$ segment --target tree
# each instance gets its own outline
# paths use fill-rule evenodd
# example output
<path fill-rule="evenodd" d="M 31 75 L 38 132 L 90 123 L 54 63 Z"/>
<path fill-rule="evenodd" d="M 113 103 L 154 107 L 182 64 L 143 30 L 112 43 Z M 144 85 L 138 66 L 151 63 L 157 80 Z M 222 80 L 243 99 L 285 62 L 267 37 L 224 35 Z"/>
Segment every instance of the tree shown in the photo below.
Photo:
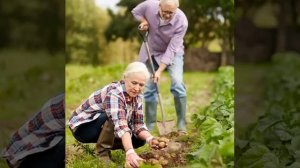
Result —
<path fill-rule="evenodd" d="M 56 0 L 44 1 L 40 1 L 34 0 L 29 3 L 25 1 L 12 0 L 8 2 L 3 0 L 0 3 L 0 37 L 1 35 L 0 47 L 14 47 L 30 49 L 46 49 L 52 52 L 60 51 L 64 49 L 64 28 L 65 19 L 64 12 L 64 1 Z"/>
<path fill-rule="evenodd" d="M 237 18 L 237 22 L 240 22 L 244 20 L 249 20 L 255 24 L 256 29 L 275 29 L 273 36 L 277 38 L 267 43 L 275 46 L 273 52 L 269 55 L 270 59 L 274 52 L 280 52 L 290 50 L 298 51 L 299 46 L 297 42 L 299 38 L 298 36 L 299 32 L 299 22 L 298 20 L 299 14 L 300 2 L 295 0 L 271 0 L 267 1 L 257 0 L 236 0 L 236 11 L 239 11 L 236 16 Z M 265 9 L 264 11 L 266 11 L 263 16 L 267 15 L 272 18 L 274 18 L 274 24 L 267 26 L 266 22 L 270 21 L 272 19 L 264 20 L 259 17 L 254 17 L 260 10 Z M 258 23 L 254 21 L 260 20 L 261 21 Z M 252 36 L 256 36 L 255 32 Z M 245 41 L 249 41 L 247 38 Z"/>
<path fill-rule="evenodd" d="M 99 39 L 101 39 L 101 34 L 104 28 L 103 24 L 107 22 L 107 17 L 104 11 L 96 6 L 94 0 L 67 0 L 66 3 L 66 44 L 67 62 L 75 62 L 85 64 L 90 64 L 97 65 L 100 61 L 99 57 L 101 46 L 100 48 L 100 43 Z"/>
<path fill-rule="evenodd" d="M 234 0 L 220 0 L 216 1 L 206 0 L 199 0 L 195 1 L 189 0 L 181 1 L 181 8 L 185 13 L 189 21 L 189 26 L 187 34 L 185 40 L 187 47 L 194 45 L 201 41 L 204 46 L 206 46 L 208 42 L 214 39 L 220 39 L 221 41 L 220 45 L 222 49 L 221 64 L 223 65 L 228 63 L 228 57 L 233 57 L 232 50 L 233 52 L 233 33 L 234 11 Z"/>
<path fill-rule="evenodd" d="M 117 13 L 117 14 L 114 13 L 110 10 L 108 10 L 111 21 L 105 32 L 105 36 L 108 41 L 113 41 L 120 37 L 124 40 L 132 40 L 138 36 L 137 29 L 138 24 L 135 20 L 131 13 L 131 10 L 137 5 L 143 1 L 144 0 L 131 1 L 133 0 L 122 0 L 116 5 L 122 7 L 122 11 Z"/>

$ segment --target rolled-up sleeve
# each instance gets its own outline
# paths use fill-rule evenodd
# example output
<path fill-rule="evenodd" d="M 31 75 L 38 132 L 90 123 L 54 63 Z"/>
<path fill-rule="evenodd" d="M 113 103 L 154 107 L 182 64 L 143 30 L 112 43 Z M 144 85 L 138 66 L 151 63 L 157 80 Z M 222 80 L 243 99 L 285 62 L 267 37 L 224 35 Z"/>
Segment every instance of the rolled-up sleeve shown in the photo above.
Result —
<path fill-rule="evenodd" d="M 147 3 L 148 3 L 146 0 L 145 2 L 141 3 L 134 8 L 131 12 L 137 21 L 141 21 L 142 18 L 145 18 L 145 14 L 147 7 Z"/>
<path fill-rule="evenodd" d="M 170 65 L 175 56 L 175 54 L 181 49 L 178 47 L 182 46 L 183 42 L 183 39 L 186 33 L 188 25 L 187 24 L 183 24 L 182 26 L 178 28 L 178 29 L 174 35 L 171 39 L 167 48 L 163 56 L 162 57 L 161 62 L 167 65 Z"/>
<path fill-rule="evenodd" d="M 127 132 L 129 132 L 131 134 L 132 134 L 130 128 L 128 127 L 128 123 L 126 119 L 125 104 L 125 103 L 121 98 L 120 96 L 116 94 L 110 93 L 105 97 L 104 104 L 104 110 L 106 111 L 107 115 L 112 121 L 114 125 L 114 133 L 116 137 L 120 138 Z"/>

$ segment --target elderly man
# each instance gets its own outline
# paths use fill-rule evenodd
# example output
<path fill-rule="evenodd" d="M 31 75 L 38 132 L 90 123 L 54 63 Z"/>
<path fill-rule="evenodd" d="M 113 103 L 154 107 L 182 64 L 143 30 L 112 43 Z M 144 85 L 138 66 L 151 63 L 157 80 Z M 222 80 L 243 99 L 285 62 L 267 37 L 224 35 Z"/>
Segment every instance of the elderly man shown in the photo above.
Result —
<path fill-rule="evenodd" d="M 186 133 L 185 117 L 186 109 L 186 89 L 183 80 L 183 58 L 184 52 L 183 39 L 187 30 L 188 24 L 186 16 L 179 8 L 179 0 L 147 0 L 136 6 L 132 11 L 133 16 L 140 22 L 139 28 L 143 31 L 148 31 L 148 41 L 154 65 L 156 71 L 153 80 L 149 80 L 146 85 L 145 94 L 144 92 L 145 104 L 146 124 L 149 130 L 152 130 L 155 125 L 156 120 L 157 102 L 157 95 L 155 91 L 155 85 L 159 80 L 162 73 L 166 68 L 171 78 L 171 92 L 174 97 L 175 106 L 177 117 L 177 125 L 179 133 Z M 145 63 L 150 71 L 151 66 L 150 62 L 147 58 L 147 52 L 143 43 L 139 53 L 141 61 Z"/>

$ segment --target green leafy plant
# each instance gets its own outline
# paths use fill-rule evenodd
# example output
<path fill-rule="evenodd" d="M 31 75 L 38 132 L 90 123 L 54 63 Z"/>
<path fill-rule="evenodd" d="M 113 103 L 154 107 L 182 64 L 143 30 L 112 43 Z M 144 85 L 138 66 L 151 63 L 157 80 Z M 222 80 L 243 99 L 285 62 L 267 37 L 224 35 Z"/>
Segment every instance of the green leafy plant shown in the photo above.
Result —
<path fill-rule="evenodd" d="M 194 147 L 194 151 L 188 154 L 187 157 L 190 163 L 196 167 L 215 167 L 219 166 L 224 167 L 233 167 L 233 158 L 234 154 L 233 145 L 234 147 L 233 139 L 234 131 L 233 127 L 234 123 L 233 119 L 234 111 L 234 79 L 234 72 L 233 67 L 220 67 L 218 73 L 216 77 L 215 76 L 213 93 L 212 100 L 209 106 L 206 107 L 202 110 L 192 116 L 193 122 L 196 128 L 197 128 L 198 136 Z"/>
<path fill-rule="evenodd" d="M 266 91 L 265 98 L 266 110 L 265 114 L 259 117 L 258 121 L 249 127 L 249 133 L 242 139 L 237 139 L 237 144 L 236 148 L 239 154 L 237 156 L 237 167 L 288 167 L 290 168 L 299 167 L 300 163 L 300 129 L 299 125 L 300 121 L 300 105 L 299 101 L 300 97 L 300 79 L 298 73 L 300 69 L 300 59 L 299 55 L 292 53 L 287 53 L 283 54 L 278 54 L 274 56 L 273 64 L 266 77 Z"/>

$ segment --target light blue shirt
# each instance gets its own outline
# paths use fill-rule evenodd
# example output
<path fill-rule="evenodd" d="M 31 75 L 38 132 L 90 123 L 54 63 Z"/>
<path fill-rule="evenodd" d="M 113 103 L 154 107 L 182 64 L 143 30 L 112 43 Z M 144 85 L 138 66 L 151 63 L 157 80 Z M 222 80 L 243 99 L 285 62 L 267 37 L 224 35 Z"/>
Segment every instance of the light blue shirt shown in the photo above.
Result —
<path fill-rule="evenodd" d="M 140 22 L 142 17 L 148 21 L 149 25 L 149 29 L 148 42 L 151 54 L 153 55 L 158 64 L 163 63 L 167 65 L 171 64 L 172 60 L 174 59 L 175 55 L 184 55 L 183 39 L 187 30 L 188 26 L 188 21 L 185 15 L 178 7 L 175 13 L 171 20 L 167 23 L 162 24 L 160 19 L 159 12 L 160 8 L 159 5 L 160 1 L 154 0 L 148 0 L 143 2 L 138 5 L 131 11 L 134 17 Z M 143 42 L 143 44 L 141 47 L 139 55 L 142 62 L 146 62 L 148 58 L 146 49 Z"/>

